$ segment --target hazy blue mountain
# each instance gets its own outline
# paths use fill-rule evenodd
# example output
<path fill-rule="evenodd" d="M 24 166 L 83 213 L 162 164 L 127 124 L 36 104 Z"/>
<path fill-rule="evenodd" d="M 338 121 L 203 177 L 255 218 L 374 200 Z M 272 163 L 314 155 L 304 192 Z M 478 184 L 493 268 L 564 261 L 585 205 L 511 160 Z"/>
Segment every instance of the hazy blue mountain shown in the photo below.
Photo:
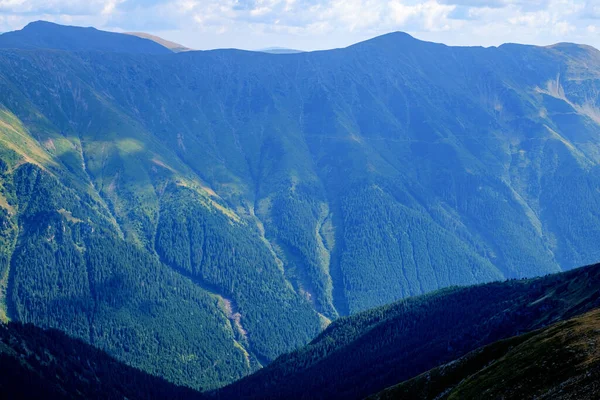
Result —
<path fill-rule="evenodd" d="M 457 48 L 420 41 L 398 32 L 339 50 L 281 55 L 233 50 L 175 53 L 153 42 L 128 35 L 39 23 L 0 37 L 0 223 L 0 316 L 65 331 L 107 351 L 118 359 L 179 384 L 208 390 L 230 383 L 311 340 L 331 319 L 444 287 L 547 274 L 600 260 L 599 122 L 598 95 L 600 59 L 595 49 L 566 43 L 550 47 L 507 45 L 496 48 Z"/>
<path fill-rule="evenodd" d="M 266 53 L 275 54 L 288 54 L 301 53 L 304 51 L 299 50 L 281 47 L 267 47 L 269 48 L 265 48 L 257 50 L 257 51 Z"/>

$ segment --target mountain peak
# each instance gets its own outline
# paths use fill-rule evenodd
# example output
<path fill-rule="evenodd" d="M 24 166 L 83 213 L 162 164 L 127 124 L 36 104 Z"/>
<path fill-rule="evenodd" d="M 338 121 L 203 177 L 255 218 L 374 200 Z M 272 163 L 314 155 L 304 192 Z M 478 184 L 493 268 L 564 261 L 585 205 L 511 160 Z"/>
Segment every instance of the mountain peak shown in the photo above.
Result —
<path fill-rule="evenodd" d="M 50 21 L 41 20 L 37 20 L 29 23 L 21 30 L 28 30 L 40 28 L 50 28 L 48 27 L 60 28 L 64 27 L 65 28 L 71 27 L 73 28 L 90 29 L 97 30 L 96 28 L 90 27 L 89 28 L 58 24 Z"/>
<path fill-rule="evenodd" d="M 51 22 L 39 20 L 28 24 L 21 30 L 0 34 L 0 48 L 39 49 L 50 49 L 68 51 L 99 51 L 125 53 L 152 54 L 167 54 L 172 53 L 167 47 L 148 39 L 112 32 L 102 31 L 92 27 L 82 27 L 61 25 Z"/>
<path fill-rule="evenodd" d="M 394 38 L 398 39 L 399 38 L 412 39 L 416 40 L 414 37 L 406 32 L 400 31 L 394 31 L 378 36 L 380 38 L 388 37 L 390 38 Z"/>
<path fill-rule="evenodd" d="M 407 49 L 413 48 L 420 45 L 432 45 L 443 46 L 445 45 L 422 41 L 405 32 L 399 31 L 396 31 L 388 33 L 348 46 L 351 48 L 357 48 L 366 47 L 371 48 L 375 47 L 379 48 L 394 49 L 398 48 Z"/>
<path fill-rule="evenodd" d="M 399 31 L 395 31 L 384 34 L 375 37 L 356 44 L 367 43 L 387 43 L 385 42 L 393 43 L 414 41 L 415 42 L 421 42 L 409 34 L 405 32 Z"/>

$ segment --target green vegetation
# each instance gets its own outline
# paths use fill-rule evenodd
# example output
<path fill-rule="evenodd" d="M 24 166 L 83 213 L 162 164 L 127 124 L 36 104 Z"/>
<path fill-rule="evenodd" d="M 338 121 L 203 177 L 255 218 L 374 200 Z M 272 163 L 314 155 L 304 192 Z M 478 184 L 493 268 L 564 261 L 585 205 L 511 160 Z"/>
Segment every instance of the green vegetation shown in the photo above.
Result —
<path fill-rule="evenodd" d="M 124 242 L 109 230 L 111 225 L 92 210 L 89 203 L 58 183 L 54 178 L 31 164 L 26 164 L 15 170 L 14 179 L 20 213 L 20 237 L 11 260 L 11 317 L 43 327 L 56 328 L 108 351 L 123 361 L 174 382 L 200 388 L 209 388 L 229 382 L 250 372 L 252 368 L 246 363 L 244 352 L 235 346 L 234 335 L 226 317 L 217 305 L 217 300 L 189 280 L 177 274 L 136 245 Z M 68 215 L 60 209 L 70 209 Z"/>
<path fill-rule="evenodd" d="M 235 311 L 240 314 L 238 340 L 261 360 L 273 359 L 280 354 L 292 350 L 289 343 L 306 343 L 318 333 L 319 319 L 308 303 L 301 300 L 287 284 L 275 261 L 256 233 L 250 232 L 244 223 L 237 222 L 218 210 L 204 207 L 202 197 L 190 189 L 173 185 L 166 188 L 162 198 L 161 215 L 158 225 L 156 248 L 164 263 L 190 278 L 200 286 L 214 292 L 231 301 Z M 278 330 L 274 330 L 272 326 L 262 321 L 278 321 Z"/>
<path fill-rule="evenodd" d="M 370 399 L 475 399 L 479 398 L 494 399 L 590 399 L 597 398 L 598 382 L 600 375 L 600 353 L 598 352 L 600 311 L 596 309 L 572 320 L 557 323 L 547 328 L 498 342 L 477 350 L 459 359 L 380 392 Z"/>
<path fill-rule="evenodd" d="M 294 352 L 281 356 L 265 368 L 216 392 L 221 398 L 272 399 L 300 398 L 309 392 L 311 398 L 327 399 L 331 398 L 360 399 L 446 363 L 453 361 L 478 348 L 521 333 L 529 332 L 586 312 L 598 306 L 600 278 L 600 264 L 536 279 L 510 281 L 460 288 L 451 288 L 405 300 L 334 321 L 328 328 L 308 345 Z M 483 361 L 475 358 L 473 362 L 480 366 Z M 443 379 L 454 379 L 451 373 Z"/>
<path fill-rule="evenodd" d="M 600 261 L 599 133 L 597 106 L 587 101 L 599 91 L 600 59 L 596 50 L 570 45 L 543 48 L 512 45 L 495 48 L 455 48 L 425 43 L 398 32 L 335 51 L 281 55 L 227 50 L 175 54 L 156 43 L 127 35 L 39 23 L 0 37 L 0 309 L 0 318 L 56 328 L 101 348 L 121 360 L 177 383 L 208 390 L 223 386 L 274 360 L 277 356 L 306 344 L 328 320 L 449 286 L 542 275 Z M 460 308 L 483 298 L 487 289 L 475 289 L 472 299 L 451 300 L 445 328 L 458 318 Z M 495 307 L 475 312 L 458 329 L 460 336 L 482 315 L 497 315 Z M 413 373 L 436 365 L 428 358 Z M 434 301 L 438 295 L 410 302 Z"/>

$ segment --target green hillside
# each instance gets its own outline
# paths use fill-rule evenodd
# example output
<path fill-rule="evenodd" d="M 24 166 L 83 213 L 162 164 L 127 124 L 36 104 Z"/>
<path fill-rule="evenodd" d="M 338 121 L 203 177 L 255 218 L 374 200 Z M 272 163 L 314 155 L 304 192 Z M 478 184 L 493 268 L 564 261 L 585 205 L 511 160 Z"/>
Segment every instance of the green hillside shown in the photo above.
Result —
<path fill-rule="evenodd" d="M 495 306 L 499 310 L 508 307 L 491 317 L 484 312 L 472 318 L 471 325 L 474 330 L 466 335 L 460 333 L 460 326 L 451 331 L 454 336 L 447 345 L 466 348 L 471 345 L 468 341 L 476 336 L 482 343 L 489 339 L 479 335 L 491 328 L 491 338 L 522 331 L 527 333 L 497 341 L 369 397 L 373 399 L 475 399 L 483 397 L 493 399 L 595 399 L 599 370 L 597 346 L 600 318 L 600 309 L 587 310 L 598 305 L 597 292 L 600 264 L 570 272 L 530 281 L 509 282 L 442 292 L 404 301 L 404 316 L 398 316 L 399 304 L 370 311 L 337 322 L 308 348 L 313 362 L 317 353 L 328 353 L 338 361 L 338 371 L 345 373 L 344 366 L 353 359 L 339 360 L 339 352 L 347 356 L 353 344 L 344 345 L 343 341 L 355 341 L 372 351 L 379 345 L 372 339 L 379 324 L 405 326 L 408 320 L 436 326 L 433 334 L 446 341 L 436 313 L 440 303 L 448 304 L 446 309 L 451 315 L 457 302 L 451 298 L 458 295 L 477 302 L 486 310 L 495 307 L 476 297 L 477 289 L 486 288 L 488 293 L 498 292 L 493 301 L 513 293 L 512 301 L 506 300 Z M 361 398 L 356 392 L 331 392 L 317 381 L 317 385 L 299 387 L 298 393 L 277 393 L 266 387 L 266 391 L 254 393 L 232 393 L 226 389 L 206 396 L 187 388 L 179 387 L 124 364 L 81 340 L 72 338 L 57 330 L 44 330 L 30 324 L 11 323 L 0 326 L 0 389 L 6 399 L 37 398 L 160 399 L 229 398 Z M 389 366 L 398 363 L 391 375 L 424 362 L 418 355 L 405 364 L 396 358 L 394 363 L 378 362 L 353 371 L 361 376 L 335 375 L 342 380 L 360 379 L 360 384 L 381 380 L 379 364 Z M 289 365 L 300 365 L 303 360 L 292 354 L 281 358 L 256 377 L 283 390 L 290 388 L 273 380 L 272 369 L 281 367 L 281 359 Z M 435 352 L 438 341 L 421 336 L 422 345 L 429 341 Z M 316 351 L 322 343 L 334 344 L 339 347 L 331 351 L 322 346 Z M 545 325 L 560 320 L 546 328 L 531 331 L 532 327 Z M 423 349 L 412 339 L 417 352 Z M 410 315 L 415 307 L 420 316 Z M 576 314 L 583 314 L 569 320 L 562 320 Z M 387 346 L 395 347 L 395 337 Z M 291 375 L 293 385 L 299 377 Z M 247 384 L 254 376 L 241 382 Z M 394 357 L 393 350 L 386 355 Z M 526 304 L 538 296 L 543 297 Z"/>
<path fill-rule="evenodd" d="M 431 369 L 453 361 L 478 348 L 523 333 L 529 332 L 581 314 L 600 306 L 600 264 L 535 279 L 517 280 L 466 287 L 445 289 L 431 294 L 411 298 L 335 321 L 321 334 L 305 347 L 280 357 L 265 368 L 216 392 L 217 398 L 272 399 L 304 398 L 309 399 L 360 399 L 379 392 L 387 387 L 412 378 Z M 509 390 L 505 380 L 499 379 L 496 384 L 498 388 Z M 436 382 L 432 380 L 432 390 L 437 390 Z M 447 379 L 454 379 L 455 375 L 449 374 Z M 473 362 L 477 363 L 482 361 L 476 357 Z M 487 385 L 483 382 L 479 389 Z"/>
<path fill-rule="evenodd" d="M 343 49 L 297 54 L 271 54 L 230 50 L 175 53 L 149 40 L 90 29 L 37 23 L 0 38 L 0 317 L 60 330 L 100 348 L 124 362 L 177 383 L 205 390 L 216 389 L 255 371 L 278 357 L 311 341 L 332 319 L 449 286 L 542 275 L 600 261 L 599 121 L 596 101 L 600 70 L 599 52 L 591 48 L 566 44 L 549 47 L 508 45 L 497 48 L 457 48 L 419 41 L 403 33 L 390 34 Z"/>
<path fill-rule="evenodd" d="M 387 389 L 369 398 L 382 400 L 393 399 L 516 399 L 577 399 L 584 400 L 597 398 L 600 373 L 600 355 L 598 351 L 600 324 L 600 311 L 596 309 L 576 318 L 555 324 L 548 328 L 512 338 L 479 349 L 449 364 L 442 366 L 403 383 Z"/>

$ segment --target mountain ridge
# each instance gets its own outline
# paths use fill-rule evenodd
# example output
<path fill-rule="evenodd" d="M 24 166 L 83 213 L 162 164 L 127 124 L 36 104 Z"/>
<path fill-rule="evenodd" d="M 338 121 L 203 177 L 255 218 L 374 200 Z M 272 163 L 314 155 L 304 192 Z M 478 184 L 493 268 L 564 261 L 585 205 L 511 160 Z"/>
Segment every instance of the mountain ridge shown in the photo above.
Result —
<path fill-rule="evenodd" d="M 286 54 L 317 53 L 347 49 L 359 45 L 381 43 L 385 41 L 396 40 L 400 39 L 406 42 L 414 41 L 423 44 L 432 44 L 457 49 L 496 49 L 505 46 L 519 46 L 545 48 L 562 47 L 577 47 L 591 49 L 598 51 L 595 47 L 585 44 L 581 44 L 573 42 L 559 42 L 548 45 L 538 45 L 508 42 L 495 46 L 465 45 L 449 45 L 444 43 L 425 40 L 420 39 L 404 31 L 393 31 L 375 36 L 349 45 L 345 47 L 319 50 L 311 50 L 307 51 L 277 47 L 270 47 L 259 50 L 245 50 L 234 48 L 217 48 L 206 50 L 195 50 L 174 42 L 143 32 L 123 32 L 107 31 L 93 27 L 86 27 L 74 25 L 64 25 L 43 20 L 39 20 L 28 23 L 22 30 L 9 31 L 0 33 L 0 36 L 7 34 L 10 36 L 20 32 L 46 31 L 51 28 L 53 31 L 68 30 L 84 32 L 92 32 L 96 34 L 107 35 L 116 38 L 120 35 L 127 35 L 135 37 L 155 43 L 175 53 L 189 51 L 209 51 L 222 50 L 260 52 L 269 54 L 269 51 L 263 50 L 287 50 L 292 51 Z M 141 53 L 148 54 L 157 53 L 169 54 L 159 50 L 158 46 L 153 46 L 153 51 L 142 51 Z M 31 49 L 36 47 L 25 43 L 15 43 L 13 48 L 19 48 L 19 46 L 30 46 Z M 161 44 L 161 41 L 166 42 L 167 46 Z M 78 50 L 86 50 L 84 47 L 80 47 Z M 176 49 L 183 49 L 174 51 L 169 47 Z M 87 49 L 92 50 L 93 46 Z"/>
<path fill-rule="evenodd" d="M 470 352 L 487 345 L 496 346 L 504 340 L 523 333 L 523 340 L 537 333 L 533 331 L 588 312 L 600 306 L 600 296 L 597 289 L 600 278 L 600 264 L 540 278 L 447 289 L 412 298 L 336 320 L 307 346 L 280 357 L 267 367 L 216 392 L 216 398 L 234 398 L 301 398 L 314 399 L 337 398 L 365 398 L 387 388 L 393 382 L 415 382 L 416 388 L 427 386 L 428 376 L 438 377 L 437 369 L 427 375 L 419 376 L 434 367 L 444 368 L 444 364 L 452 365 Z M 402 397 L 399 390 L 406 386 L 401 385 L 396 389 L 390 389 L 382 393 L 391 393 L 389 398 Z M 430 396 L 436 399 L 442 390 Z M 419 381 L 408 381 L 417 376 Z M 502 385 L 496 385 L 498 390 L 502 391 Z M 451 371 L 448 379 L 454 379 Z M 473 398 L 474 390 L 467 398 Z"/>
<path fill-rule="evenodd" d="M 14 320 L 55 328 L 100 347 L 119 360 L 177 383 L 209 391 L 234 381 L 313 339 L 330 320 L 445 287 L 543 275 L 600 260 L 599 134 L 597 94 L 600 63 L 589 50 L 577 53 L 543 47 L 457 48 L 432 44 L 395 35 L 343 49 L 281 56 L 235 50 L 151 54 L 110 51 L 80 50 L 0 49 L 0 219 L 0 303 Z M 140 39 L 117 34 L 116 50 Z"/>
<path fill-rule="evenodd" d="M 595 309 L 575 318 L 553 324 L 549 327 L 497 342 L 469 353 L 465 356 L 369 397 L 369 399 L 440 399 L 477 398 L 483 396 L 487 398 L 520 399 L 593 399 L 597 395 L 599 367 L 598 355 L 595 348 L 599 339 L 598 331 L 599 310 Z"/>
<path fill-rule="evenodd" d="M 161 54 L 170 54 L 170 50 L 154 41 L 130 35 L 129 38 L 123 34 L 99 30 L 91 27 L 66 26 L 44 21 L 36 21 L 28 24 L 21 30 L 2 33 L 0 37 L 0 48 L 53 49 L 71 51 L 114 51 L 124 53 Z"/>

